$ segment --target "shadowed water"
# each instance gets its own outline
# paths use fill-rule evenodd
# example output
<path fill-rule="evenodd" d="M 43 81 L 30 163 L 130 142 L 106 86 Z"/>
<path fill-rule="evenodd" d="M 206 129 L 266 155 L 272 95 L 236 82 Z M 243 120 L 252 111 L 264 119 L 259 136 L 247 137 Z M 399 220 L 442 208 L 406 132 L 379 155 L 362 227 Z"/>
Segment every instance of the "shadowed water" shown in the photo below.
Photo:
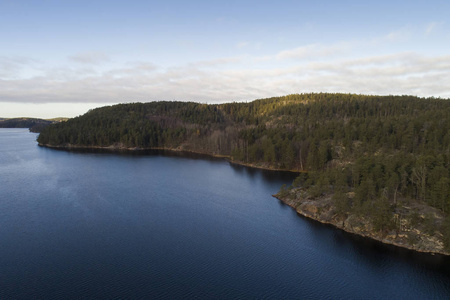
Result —
<path fill-rule="evenodd" d="M 263 171 L 232 165 L 224 160 L 162 155 L 157 153 L 141 155 L 60 151 L 38 147 L 35 141 L 36 136 L 24 129 L 0 129 L 0 298 L 168 298 L 357 298 L 361 299 L 412 298 L 450 298 L 450 259 L 435 256 L 418 254 L 359 238 L 297 216 L 295 212 L 271 196 L 281 185 L 292 181 L 293 174 Z"/>

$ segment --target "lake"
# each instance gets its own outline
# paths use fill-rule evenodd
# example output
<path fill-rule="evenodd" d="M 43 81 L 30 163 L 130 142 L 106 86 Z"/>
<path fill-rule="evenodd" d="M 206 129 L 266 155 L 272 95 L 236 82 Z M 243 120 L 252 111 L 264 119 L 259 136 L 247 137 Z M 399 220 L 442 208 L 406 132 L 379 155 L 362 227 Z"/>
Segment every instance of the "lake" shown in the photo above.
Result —
<path fill-rule="evenodd" d="M 193 156 L 170 155 L 156 152 L 137 154 L 120 154 L 96 152 L 70 152 L 39 147 L 35 140 L 37 136 L 26 129 L 0 129 L 0 299 L 21 298 L 162 298 L 167 299 L 190 298 L 210 299 L 225 298 L 261 298 L 284 299 L 319 298 L 385 299 L 390 298 L 417 299 L 450 298 L 450 258 L 416 253 L 360 238 L 298 216 L 295 211 L 271 196 L 278 191 L 281 185 L 292 183 L 294 174 L 258 170 L 230 164 L 224 160 Z"/>

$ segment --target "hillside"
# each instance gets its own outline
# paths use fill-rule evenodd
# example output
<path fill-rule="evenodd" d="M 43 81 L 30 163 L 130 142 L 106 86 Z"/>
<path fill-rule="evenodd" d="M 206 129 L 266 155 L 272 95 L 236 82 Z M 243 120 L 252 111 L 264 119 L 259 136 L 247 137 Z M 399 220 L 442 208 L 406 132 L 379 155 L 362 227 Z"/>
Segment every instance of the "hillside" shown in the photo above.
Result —
<path fill-rule="evenodd" d="M 48 120 L 35 118 L 0 118 L 0 128 L 28 128 L 33 132 L 41 132 L 43 128 L 51 124 L 65 120 L 67 120 L 67 118 L 60 118 Z"/>
<path fill-rule="evenodd" d="M 409 209 L 416 223 L 427 223 L 429 233 L 438 240 L 442 248 L 450 249 L 450 223 L 448 215 L 450 209 L 450 101 L 439 99 L 408 96 L 372 96 L 345 94 L 302 94 L 258 100 L 248 103 L 233 103 L 210 105 L 187 102 L 161 102 L 122 104 L 92 110 L 82 116 L 45 128 L 38 138 L 39 144 L 56 147 L 107 147 L 120 149 L 151 148 L 160 148 L 182 150 L 225 156 L 235 162 L 265 168 L 291 170 L 303 172 L 290 189 L 282 191 L 294 201 L 301 202 L 303 196 L 293 192 L 300 187 L 307 192 L 308 199 L 313 200 L 329 196 L 332 213 L 343 218 L 350 216 L 366 216 L 372 230 L 384 235 L 390 234 L 402 220 L 398 213 L 406 207 L 430 207 L 422 210 Z M 440 216 L 434 213 L 436 209 Z"/>

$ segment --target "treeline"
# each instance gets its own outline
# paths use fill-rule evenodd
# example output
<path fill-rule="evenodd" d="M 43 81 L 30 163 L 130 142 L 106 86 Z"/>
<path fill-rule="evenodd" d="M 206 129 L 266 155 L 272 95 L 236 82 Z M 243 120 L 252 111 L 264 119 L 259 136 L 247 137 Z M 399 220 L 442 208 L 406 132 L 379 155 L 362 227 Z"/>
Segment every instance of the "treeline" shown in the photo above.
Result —
<path fill-rule="evenodd" d="M 55 123 L 55 121 L 51 120 L 47 120 L 35 118 L 11 118 L 7 119 L 0 119 L 0 128 L 28 128 L 33 132 L 38 132 L 42 131 L 42 129 L 51 124 Z"/>
<path fill-rule="evenodd" d="M 391 204 L 400 197 L 408 197 L 421 200 L 446 212 L 450 211 L 449 171 L 450 167 L 450 101 L 441 99 L 406 96 L 374 96 L 323 93 L 319 94 L 301 94 L 257 100 L 250 103 L 233 103 L 210 105 L 188 102 L 160 102 L 121 104 L 92 110 L 82 116 L 45 128 L 38 138 L 38 143 L 59 146 L 72 145 L 85 147 L 98 146 L 112 146 L 149 148 L 156 147 L 175 148 L 230 156 L 232 160 L 261 166 L 309 172 L 309 177 L 302 184 L 314 186 L 318 194 L 321 189 L 337 191 L 337 199 L 342 193 L 354 192 L 356 197 L 341 201 L 343 210 L 362 210 L 384 198 Z"/>
<path fill-rule="evenodd" d="M 324 193 L 332 193 L 337 212 L 344 215 L 350 213 L 374 215 L 371 211 L 394 210 L 399 202 L 405 203 L 405 199 L 416 199 L 424 203 L 437 208 L 448 214 L 450 210 L 450 186 L 449 155 L 440 154 L 436 156 L 427 155 L 417 157 L 411 154 L 397 153 L 393 154 L 381 154 L 373 156 L 362 156 L 355 161 L 339 167 L 318 171 L 313 171 L 306 174 L 302 174 L 294 181 L 293 186 L 306 188 L 314 198 Z"/>
<path fill-rule="evenodd" d="M 142 148 L 163 147 L 170 148 L 179 146 L 196 137 L 202 136 L 206 140 L 211 130 L 224 130 L 224 116 L 217 106 L 211 106 L 204 104 L 180 102 L 153 102 L 151 103 L 140 103 L 122 104 L 94 109 L 79 117 L 71 119 L 66 122 L 51 126 L 41 133 L 38 139 L 38 143 L 58 146 L 70 145 L 90 147 L 91 146 L 105 146 L 118 145 L 129 148 L 138 147 Z"/>

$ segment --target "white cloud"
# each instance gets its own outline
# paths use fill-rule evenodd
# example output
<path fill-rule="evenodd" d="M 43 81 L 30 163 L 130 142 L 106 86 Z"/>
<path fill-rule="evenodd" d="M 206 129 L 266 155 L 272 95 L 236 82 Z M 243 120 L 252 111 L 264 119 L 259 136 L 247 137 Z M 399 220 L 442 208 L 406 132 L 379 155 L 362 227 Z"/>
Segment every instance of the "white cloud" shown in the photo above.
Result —
<path fill-rule="evenodd" d="M 152 65 L 136 64 L 136 68 L 112 70 L 109 72 L 93 74 L 84 78 L 61 80 L 53 80 L 49 77 L 39 77 L 18 80 L 0 80 L 0 100 L 24 103 L 55 103 L 60 102 L 103 103 L 162 100 L 182 100 L 215 102 L 240 101 L 299 92 L 345 92 L 371 94 L 415 94 L 421 96 L 433 96 L 450 97 L 450 89 L 447 84 L 450 80 L 450 56 L 429 57 L 408 52 L 351 59 L 343 59 L 326 62 L 308 62 L 283 67 L 277 66 L 262 68 L 237 68 L 229 70 L 204 69 L 195 64 L 165 69 L 154 69 Z M 110 76 L 115 72 L 120 73 L 121 77 Z M 140 68 L 150 69 L 141 73 Z"/>
<path fill-rule="evenodd" d="M 385 38 L 387 41 L 394 42 L 401 42 L 406 41 L 410 39 L 412 35 L 412 31 L 411 28 L 407 27 L 403 27 L 403 28 L 393 31 L 386 35 Z"/>
<path fill-rule="evenodd" d="M 225 57 L 193 62 L 167 68 L 144 61 L 120 64 L 110 64 L 109 57 L 100 53 L 85 53 L 72 56 L 72 60 L 79 62 L 68 67 L 50 68 L 26 58 L 10 58 L 0 57 L 0 102 L 33 103 L 111 103 L 137 101 L 168 100 L 180 100 L 216 102 L 241 101 L 300 92 L 343 92 L 373 94 L 412 94 L 422 96 L 450 97 L 450 55 L 428 56 L 414 50 L 383 52 L 379 50 L 384 44 L 395 43 L 410 35 L 409 29 L 405 28 L 375 39 L 327 44 L 312 44 L 259 56 L 246 55 Z M 18 69 L 35 67 L 35 72 L 41 76 L 28 77 L 12 76 Z M 430 25 L 431 33 L 438 25 Z M 419 34 L 423 37 L 423 31 Z"/>
<path fill-rule="evenodd" d="M 81 53 L 78 53 L 69 57 L 71 61 L 83 64 L 91 64 L 95 65 L 104 63 L 110 61 L 110 57 L 106 54 L 101 52 L 85 52 Z"/>
<path fill-rule="evenodd" d="M 427 23 L 425 30 L 425 35 L 428 36 L 430 35 L 445 23 L 443 22 L 432 22 L 428 24 Z"/>
<path fill-rule="evenodd" d="M 241 49 L 246 47 L 249 46 L 250 43 L 246 41 L 242 42 L 239 42 L 236 46 L 236 48 Z"/>
<path fill-rule="evenodd" d="M 293 49 L 280 51 L 276 56 L 277 59 L 293 59 L 291 58 L 298 59 L 303 59 L 313 54 L 315 49 L 317 48 L 317 45 L 312 44 L 314 45 L 309 45 L 303 46 Z"/>
<path fill-rule="evenodd" d="M 263 55 L 265 56 L 253 57 L 252 59 L 253 61 L 258 62 L 264 62 L 269 61 L 275 58 L 273 57 L 275 56 L 267 55 Z"/>
<path fill-rule="evenodd" d="M 32 58 L 12 56 L 4 57 L 6 56 L 0 56 L 0 78 L 11 78 L 18 77 L 24 69 L 25 69 L 36 64 L 38 62 Z"/>
<path fill-rule="evenodd" d="M 300 47 L 293 49 L 281 51 L 277 53 L 275 57 L 280 60 L 287 59 L 295 59 L 299 60 L 304 59 L 319 58 L 328 57 L 343 53 L 347 51 L 351 48 L 351 44 L 342 42 L 343 43 L 339 43 L 330 45 L 312 44 Z"/>
<path fill-rule="evenodd" d="M 237 43 L 235 46 L 235 48 L 239 50 L 243 50 L 243 49 L 252 51 L 253 50 L 260 50 L 262 46 L 262 43 L 260 42 L 255 42 L 244 41 Z"/>
<path fill-rule="evenodd" d="M 104 72 L 104 75 L 107 76 L 115 77 L 119 78 L 133 76 L 145 76 L 154 72 L 158 69 L 158 66 L 152 63 L 144 62 L 130 62 L 125 64 L 122 68 L 118 68 L 114 69 Z"/>
<path fill-rule="evenodd" d="M 233 57 L 227 57 L 200 61 L 193 63 L 189 64 L 192 66 L 199 67 L 219 67 L 224 65 L 233 64 L 241 62 L 244 58 L 246 56 L 235 56 Z"/>

